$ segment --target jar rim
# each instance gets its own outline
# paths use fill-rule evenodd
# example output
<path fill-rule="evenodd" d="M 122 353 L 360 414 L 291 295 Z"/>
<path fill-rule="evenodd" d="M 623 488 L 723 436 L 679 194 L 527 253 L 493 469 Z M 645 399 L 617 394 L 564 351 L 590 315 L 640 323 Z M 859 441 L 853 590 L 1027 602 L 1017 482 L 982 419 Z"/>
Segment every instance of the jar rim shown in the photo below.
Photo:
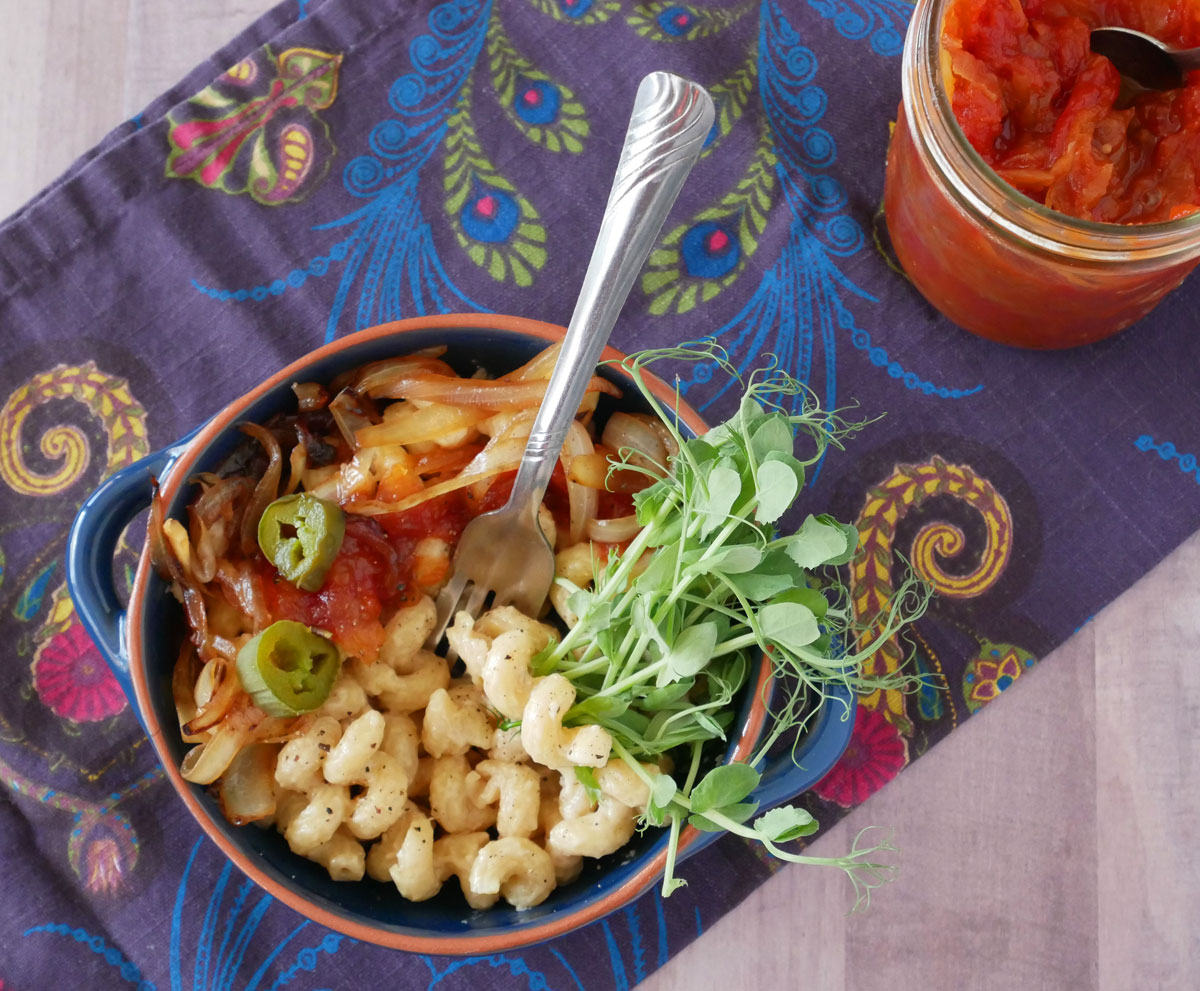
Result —
<path fill-rule="evenodd" d="M 1127 224 L 1081 219 L 1044 206 L 1004 180 L 971 144 L 953 112 L 943 74 L 941 38 L 945 10 L 953 0 L 916 0 L 904 47 L 902 88 L 904 113 L 925 153 L 937 163 L 941 181 L 955 194 L 955 200 L 981 220 L 1046 250 L 1111 261 L 1115 253 L 1144 258 L 1190 249 L 1200 251 L 1200 210 L 1173 220 L 1142 224 Z M 930 128 L 939 140 L 928 141 Z"/>

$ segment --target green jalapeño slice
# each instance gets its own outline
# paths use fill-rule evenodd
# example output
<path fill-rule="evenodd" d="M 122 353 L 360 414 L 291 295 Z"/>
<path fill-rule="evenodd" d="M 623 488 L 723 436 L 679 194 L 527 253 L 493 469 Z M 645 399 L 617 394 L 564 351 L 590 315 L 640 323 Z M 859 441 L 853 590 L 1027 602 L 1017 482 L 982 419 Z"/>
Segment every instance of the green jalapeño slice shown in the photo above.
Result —
<path fill-rule="evenodd" d="M 321 588 L 331 565 L 341 546 L 345 531 L 345 515 L 337 504 L 306 493 L 300 493 L 277 499 L 265 508 L 258 524 L 258 542 L 263 552 L 283 577 L 305 591 L 315 592 Z"/>
<path fill-rule="evenodd" d="M 299 622 L 286 620 L 276 622 L 247 642 L 238 652 L 237 669 L 243 687 L 257 706 L 270 716 L 296 716 L 319 707 L 329 695 L 340 667 L 340 652 L 333 642 Z"/>

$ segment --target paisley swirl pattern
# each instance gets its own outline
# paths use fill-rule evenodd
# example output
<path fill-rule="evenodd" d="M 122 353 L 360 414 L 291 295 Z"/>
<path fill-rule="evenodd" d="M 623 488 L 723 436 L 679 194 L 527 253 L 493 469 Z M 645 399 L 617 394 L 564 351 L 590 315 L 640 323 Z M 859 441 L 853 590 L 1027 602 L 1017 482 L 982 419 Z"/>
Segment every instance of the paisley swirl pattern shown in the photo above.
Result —
<path fill-rule="evenodd" d="M 886 92 L 857 82 L 895 66 L 908 0 L 442 0 L 309 3 L 277 6 L 243 46 L 271 39 L 186 103 L 158 104 L 98 152 L 100 163 L 130 162 L 129 177 L 169 174 L 126 200 L 81 197 L 102 221 L 114 205 L 122 219 L 95 247 L 85 236 L 46 281 L 71 290 L 51 300 L 30 284 L 31 315 L 64 313 L 68 321 L 30 320 L 33 348 L 18 338 L 0 400 L 0 608 L 11 656 L 0 704 L 0 806 L 38 831 L 38 857 L 9 856 L 14 920 L 1 945 L 61 968 L 68 986 L 266 990 L 342 987 L 349 971 L 368 983 L 396 972 L 396 954 L 306 924 L 242 879 L 179 813 L 151 836 L 144 819 L 168 798 L 141 791 L 152 750 L 85 636 L 62 585 L 62 539 L 79 496 L 105 473 L 147 451 L 144 417 L 119 379 L 93 380 L 76 328 L 87 325 L 148 382 L 196 354 L 244 355 L 247 367 L 365 326 L 425 313 L 494 310 L 562 320 L 587 223 L 638 76 L 660 66 L 695 78 L 711 91 L 718 109 L 709 141 L 618 334 L 627 351 L 712 334 L 745 372 L 771 354 L 830 408 L 861 397 L 865 416 L 889 410 L 867 443 L 809 472 L 805 510 L 827 508 L 861 524 L 864 544 L 850 567 L 855 616 L 866 623 L 898 597 L 906 559 L 941 592 L 920 622 L 870 661 L 882 673 L 906 654 L 923 683 L 905 696 L 877 693 L 858 714 L 852 745 L 835 771 L 799 800 L 827 829 L 968 716 L 1006 692 L 1049 648 L 1171 540 L 1197 503 L 1200 443 L 1185 414 L 1188 381 L 1161 373 L 1163 354 L 1122 342 L 1087 363 L 1095 374 L 1116 354 L 1146 357 L 1097 380 L 1133 402 L 1127 437 L 1072 458 L 1080 432 L 1045 416 L 1067 380 L 1038 370 L 1023 421 L 1050 430 L 997 450 L 994 429 L 1012 403 L 969 401 L 989 375 L 1003 388 L 1012 376 L 940 324 L 869 249 L 866 185 L 885 152 Z M 544 945 L 471 957 L 412 956 L 394 979 L 407 988 L 632 988 L 780 865 L 734 840 L 690 863 L 694 882 L 665 903 L 652 891 L 596 924 Z M 1089 506 L 1113 533 L 1145 507 L 1145 482 L 1158 486 L 1160 517 L 1112 552 L 1113 569 L 1079 567 L 1095 537 L 1071 515 L 1087 483 L 1121 478 Z M 712 364 L 682 368 L 687 398 L 716 421 L 736 399 Z M 194 407 L 222 383 L 183 378 L 161 404 Z M 169 339 L 142 348 L 144 326 L 187 326 L 186 355 Z M 62 341 L 62 366 L 38 378 L 34 356 Z M 103 166 L 72 178 L 65 188 L 101 193 L 86 183 L 113 175 Z M 170 251 L 181 229 L 192 235 L 188 252 Z M 157 940 L 142 939 L 149 917 L 160 921 Z M 115 289 L 88 280 L 112 270 Z M 1162 395 L 1155 410 L 1133 401 Z M 52 188 L 38 210 L 64 195 Z"/>
<path fill-rule="evenodd" d="M 749 46 L 746 58 L 742 65 L 728 76 L 707 88 L 714 104 L 715 116 L 712 133 L 702 153 L 701 158 L 711 155 L 742 117 L 748 107 L 757 83 L 758 50 L 756 42 Z"/>
<path fill-rule="evenodd" d="M 140 841 L 128 817 L 115 809 L 116 805 L 143 790 L 162 778 L 162 770 L 157 768 L 145 773 L 122 791 L 112 793 L 106 802 L 98 802 L 51 787 L 17 771 L 13 766 L 0 759 L 0 781 L 14 794 L 73 815 L 74 826 L 69 836 L 67 854 L 71 869 L 90 892 L 109 894 L 117 892 L 138 861 Z"/>
<path fill-rule="evenodd" d="M 713 35 L 723 31 L 739 20 L 756 6 L 755 0 L 751 0 L 729 9 L 700 7 L 692 4 L 683 4 L 669 0 L 654 0 L 654 2 L 640 4 L 626 18 L 627 23 L 641 35 L 658 42 L 686 42 Z"/>
<path fill-rule="evenodd" d="M 20 496 L 48 498 L 64 493 L 88 474 L 92 453 L 87 435 L 78 426 L 62 423 L 47 429 L 40 438 L 40 451 L 50 460 L 60 462 L 53 470 L 37 471 L 25 459 L 26 429 L 34 411 L 50 402 L 67 400 L 80 404 L 101 424 L 106 440 L 105 477 L 149 454 L 145 409 L 134 398 L 126 380 L 104 373 L 91 361 L 78 365 L 59 365 L 33 376 L 13 392 L 0 412 L 0 478 Z M 50 595 L 49 615 L 34 638 L 38 645 L 32 665 L 33 685 L 39 697 L 57 716 L 75 723 L 104 720 L 125 709 L 126 701 L 97 651 L 79 625 L 64 584 L 59 584 Z M 41 611 L 57 567 L 56 553 L 65 535 L 58 535 L 51 546 L 26 566 L 12 614 L 21 621 L 32 621 Z"/>
<path fill-rule="evenodd" d="M 13 491 L 25 496 L 54 496 L 66 490 L 86 474 L 91 454 L 87 438 L 79 428 L 64 423 L 46 431 L 39 440 L 40 450 L 48 459 L 62 463 L 54 471 L 39 473 L 27 465 L 24 454 L 24 429 L 30 415 L 35 409 L 54 400 L 66 399 L 81 403 L 101 422 L 108 439 L 105 475 L 131 463 L 149 452 L 145 423 L 145 410 L 133 399 L 127 381 L 105 374 L 90 361 L 80 365 L 60 365 L 34 376 L 12 393 L 0 412 L 0 477 Z"/>
<path fill-rule="evenodd" d="M 753 156 L 735 187 L 716 204 L 697 213 L 688 222 L 673 229 L 650 256 L 641 283 L 643 291 L 651 298 L 650 313 L 658 315 L 671 311 L 685 313 L 715 297 L 736 280 L 757 248 L 759 238 L 764 230 L 776 185 L 775 170 L 777 159 L 773 151 L 769 130 L 764 120 Z"/>
<path fill-rule="evenodd" d="M 61 586 L 53 593 L 48 617 L 36 638 L 39 642 L 32 665 L 33 684 L 38 697 L 59 717 L 75 723 L 98 722 L 120 713 L 126 708 L 126 698 L 107 665 L 77 619 L 65 586 Z"/>
<path fill-rule="evenodd" d="M 809 384 L 829 409 L 838 406 L 837 349 L 839 338 L 849 337 L 853 347 L 910 389 L 945 398 L 963 398 L 982 388 L 952 389 L 928 381 L 891 359 L 861 324 L 855 308 L 876 299 L 844 274 L 839 260 L 856 255 L 865 246 L 864 232 L 848 209 L 847 192 L 831 170 L 838 158 L 837 142 L 822 124 L 829 96 L 816 81 L 820 67 L 815 51 L 801 43 L 800 33 L 774 0 L 762 0 L 756 45 L 758 96 L 769 131 L 779 199 L 788 209 L 776 211 L 787 225 L 786 242 L 743 307 L 715 333 L 740 371 L 756 367 L 764 353 L 774 354 L 795 377 Z M 682 391 L 705 385 L 717 370 L 712 363 L 698 362 L 680 383 Z M 727 384 L 699 404 L 701 412 L 721 400 L 731 386 Z M 725 242 L 719 237 L 705 246 L 724 254 Z M 650 261 L 668 267 L 673 259 L 660 254 Z M 658 297 L 667 290 L 665 283 L 651 287 Z"/>
<path fill-rule="evenodd" d="M 973 713 L 987 703 L 992 701 L 1013 684 L 1025 671 L 1036 664 L 1036 658 L 1027 650 L 1013 644 L 993 642 L 981 637 L 979 652 L 968 664 L 963 676 L 962 692 L 969 712 Z"/>
<path fill-rule="evenodd" d="M 527 138 L 553 152 L 565 151 L 575 154 L 581 153 L 590 130 L 584 107 L 569 88 L 552 80 L 548 74 L 534 66 L 531 61 L 518 53 L 507 36 L 498 17 L 493 17 L 487 33 L 489 67 L 496 96 L 507 117 Z"/>
<path fill-rule="evenodd" d="M 620 0 L 529 0 L 533 7 L 556 20 L 577 24 L 595 24 L 604 23 L 620 11 Z"/>
<path fill-rule="evenodd" d="M 1013 524 L 1008 504 L 993 486 L 967 465 L 954 465 L 936 456 L 920 464 L 898 464 L 886 479 L 868 491 L 856 523 L 861 536 L 858 550 L 849 565 L 851 602 L 855 618 L 867 629 L 859 641 L 866 644 L 878 634 L 877 618 L 890 608 L 896 592 L 892 572 L 898 550 L 896 543 L 898 523 L 935 496 L 948 496 L 969 506 L 983 519 L 986 535 L 975 566 L 962 575 L 951 574 L 943 564 L 948 557 L 964 552 L 967 540 L 959 527 L 938 520 L 922 525 L 913 541 L 912 562 L 915 571 L 932 585 L 937 594 L 951 598 L 972 598 L 993 587 L 1006 568 L 1012 552 Z M 897 690 L 877 690 L 860 700 L 869 709 L 881 709 L 903 732 L 911 733 L 912 724 L 905 710 L 905 696 Z M 897 672 L 906 652 L 894 635 L 867 660 L 863 669 L 874 676 Z"/>
<path fill-rule="evenodd" d="M 546 233 L 536 209 L 488 159 L 477 139 L 470 115 L 470 85 L 463 89 L 457 106 L 447 122 L 445 169 L 444 173 L 445 211 L 457 239 L 469 258 L 497 281 L 511 280 L 522 287 L 532 284 L 534 273 L 542 268 L 547 256 L 545 247 Z"/>
<path fill-rule="evenodd" d="M 809 6 L 823 17 L 832 20 L 839 34 L 850 40 L 869 39 L 872 50 L 883 56 L 898 56 L 903 48 L 905 28 L 912 11 L 912 4 L 903 0 L 808 0 Z"/>
<path fill-rule="evenodd" d="M 273 206 L 302 200 L 323 181 L 335 151 L 327 125 L 316 115 L 336 100 L 342 55 L 306 48 L 290 48 L 275 56 L 267 45 L 236 64 L 170 115 L 168 137 L 171 149 L 166 166 L 167 177 L 191 179 L 206 187 L 235 195 L 246 194 L 262 205 Z"/>

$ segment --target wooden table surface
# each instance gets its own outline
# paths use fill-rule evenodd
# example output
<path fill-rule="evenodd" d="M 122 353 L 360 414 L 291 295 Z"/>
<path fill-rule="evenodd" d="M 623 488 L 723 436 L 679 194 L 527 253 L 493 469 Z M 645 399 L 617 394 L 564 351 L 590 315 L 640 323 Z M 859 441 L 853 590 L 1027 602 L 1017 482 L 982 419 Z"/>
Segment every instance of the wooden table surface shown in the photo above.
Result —
<path fill-rule="evenodd" d="M 849 887 L 838 872 L 787 868 L 640 987 L 648 991 L 810 988 L 822 991 L 986 991 L 1194 989 L 1200 985 L 1200 538 L 1199 533 L 1032 672 L 825 836 L 816 852 L 839 853 L 867 823 L 892 826 L 904 854 L 901 877 L 877 895 L 868 913 L 846 918 Z M 0 217 L 11 213 L 120 121 L 127 119 L 270 6 L 267 0 L 0 0 L 5 83 L 0 89 Z"/>

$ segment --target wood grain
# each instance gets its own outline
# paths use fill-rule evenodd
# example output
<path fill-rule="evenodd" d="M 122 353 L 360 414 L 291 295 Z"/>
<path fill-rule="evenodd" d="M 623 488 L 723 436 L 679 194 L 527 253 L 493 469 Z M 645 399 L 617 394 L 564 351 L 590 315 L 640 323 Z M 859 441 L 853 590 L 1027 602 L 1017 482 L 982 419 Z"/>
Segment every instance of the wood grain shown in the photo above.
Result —
<path fill-rule="evenodd" d="M 642 986 L 645 991 L 811 988 L 826 991 L 1038 991 L 1142 991 L 1195 988 L 1200 967 L 1200 857 L 1200 659 L 1200 538 L 1199 534 L 993 704 L 821 839 L 814 851 L 833 854 L 848 848 L 855 831 L 870 823 L 891 826 L 904 853 L 901 879 L 878 894 L 868 914 L 848 917 L 849 887 L 836 871 L 786 868 Z M 0 90 L 0 130 L 7 138 L 0 160 L 0 217 L 15 210 L 111 128 L 133 114 L 270 6 L 267 0 L 0 0 L 7 82 Z"/>

